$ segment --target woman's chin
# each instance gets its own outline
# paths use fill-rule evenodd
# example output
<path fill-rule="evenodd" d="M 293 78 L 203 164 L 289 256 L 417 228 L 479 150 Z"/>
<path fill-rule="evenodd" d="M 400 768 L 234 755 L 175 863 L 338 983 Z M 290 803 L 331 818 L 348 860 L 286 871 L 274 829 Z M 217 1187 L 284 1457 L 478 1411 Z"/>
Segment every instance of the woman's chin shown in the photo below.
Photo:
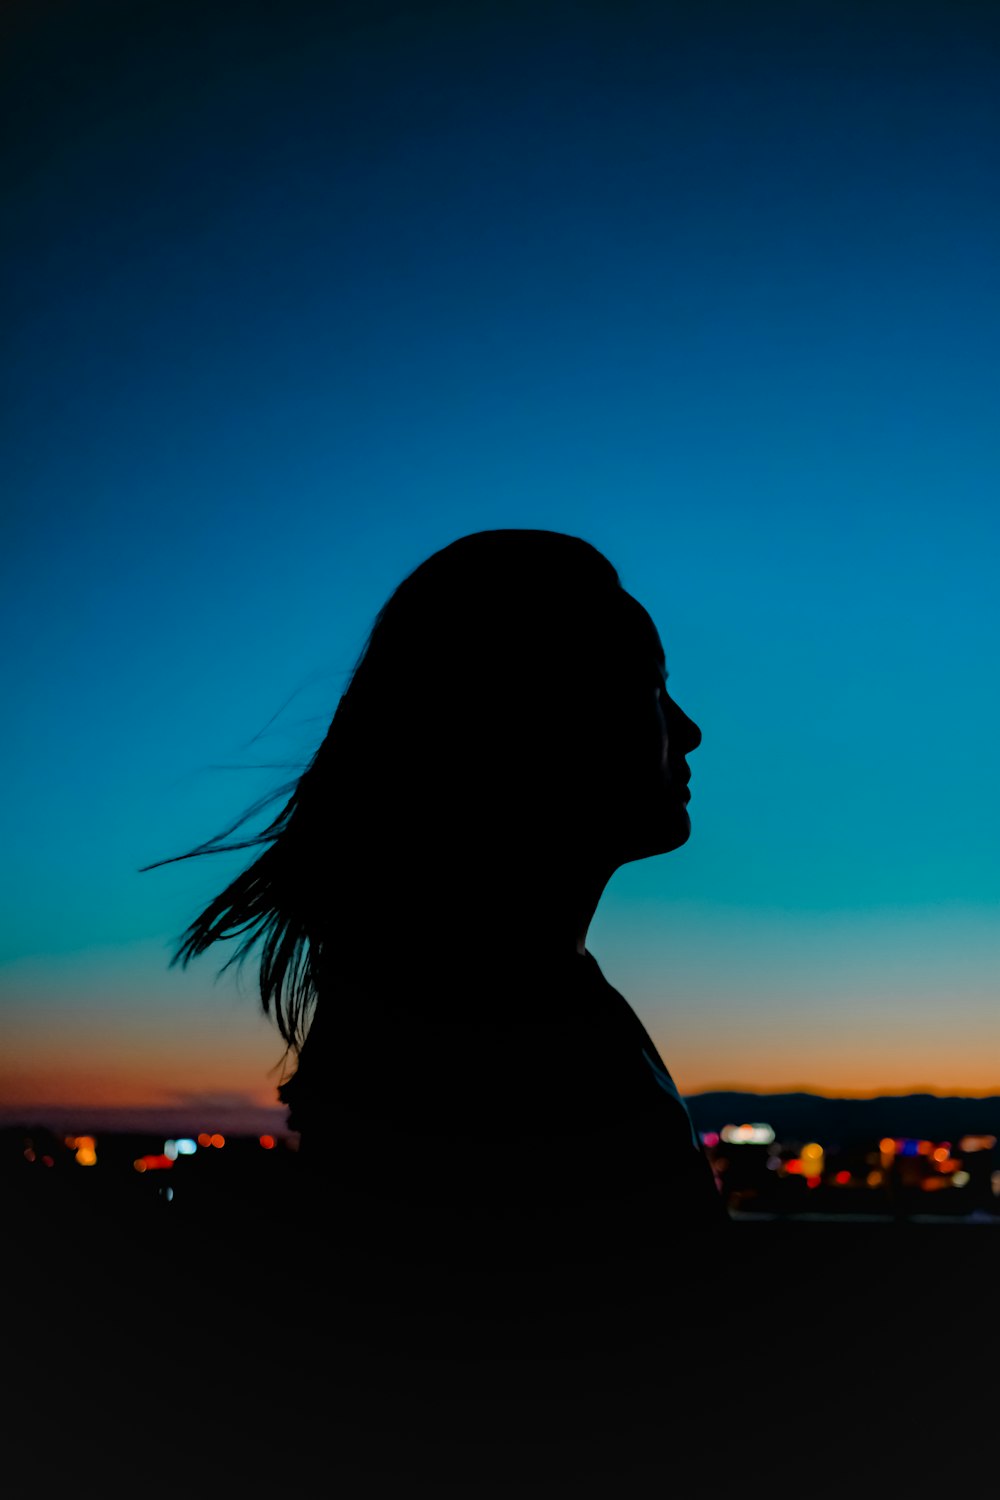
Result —
<path fill-rule="evenodd" d="M 672 808 L 669 815 L 658 820 L 656 826 L 646 828 L 643 833 L 625 844 L 626 852 L 621 856 L 620 863 L 626 863 L 671 852 L 686 843 L 691 833 L 691 823 L 686 808 Z"/>

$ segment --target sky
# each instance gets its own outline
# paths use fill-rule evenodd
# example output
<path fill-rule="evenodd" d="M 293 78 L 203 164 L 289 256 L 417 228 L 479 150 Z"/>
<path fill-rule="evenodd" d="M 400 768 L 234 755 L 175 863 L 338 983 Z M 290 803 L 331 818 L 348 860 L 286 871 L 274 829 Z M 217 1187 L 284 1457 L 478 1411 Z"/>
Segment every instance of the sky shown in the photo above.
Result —
<path fill-rule="evenodd" d="M 660 627 L 674 696 L 703 729 L 692 763 L 692 840 L 680 851 L 618 870 L 592 923 L 587 946 L 645 1023 L 684 1094 L 719 1088 L 1000 1093 L 1000 797 L 996 788 L 1000 398 L 1000 14 L 984 4 L 706 3 L 117 4 L 17 3 L 5 8 L 3 505 L 2 544 L 4 850 L 0 958 L 0 1111 L 271 1107 L 283 1048 L 256 1001 L 252 966 L 217 980 L 214 956 L 169 970 L 175 940 L 246 857 L 224 855 L 138 871 L 204 841 L 305 765 L 324 732 L 379 606 L 414 565 L 460 534 L 495 526 L 540 527 L 581 535 L 605 553 Z"/>

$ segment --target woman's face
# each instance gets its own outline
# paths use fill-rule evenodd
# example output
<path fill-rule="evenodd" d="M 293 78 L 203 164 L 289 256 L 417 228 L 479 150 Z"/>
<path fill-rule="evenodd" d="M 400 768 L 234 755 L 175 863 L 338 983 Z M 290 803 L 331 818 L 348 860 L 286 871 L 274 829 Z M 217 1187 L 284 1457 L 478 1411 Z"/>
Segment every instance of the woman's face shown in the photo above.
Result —
<path fill-rule="evenodd" d="M 621 704 L 621 738 L 616 737 L 619 749 L 612 762 L 612 835 L 617 861 L 623 863 L 670 851 L 684 844 L 692 832 L 688 810 L 691 771 L 686 756 L 701 743 L 701 731 L 669 693 L 663 646 L 650 620 L 628 676 L 627 705 Z"/>
<path fill-rule="evenodd" d="M 661 663 L 662 682 L 655 688 L 655 701 L 661 744 L 661 763 L 664 786 L 664 809 L 668 823 L 672 820 L 674 827 L 670 836 L 680 835 L 666 847 L 674 848 L 685 842 L 690 833 L 690 820 L 687 810 L 691 795 L 689 785 L 691 773 L 686 756 L 701 743 L 701 731 L 697 725 L 672 698 L 668 690 L 665 666 Z"/>

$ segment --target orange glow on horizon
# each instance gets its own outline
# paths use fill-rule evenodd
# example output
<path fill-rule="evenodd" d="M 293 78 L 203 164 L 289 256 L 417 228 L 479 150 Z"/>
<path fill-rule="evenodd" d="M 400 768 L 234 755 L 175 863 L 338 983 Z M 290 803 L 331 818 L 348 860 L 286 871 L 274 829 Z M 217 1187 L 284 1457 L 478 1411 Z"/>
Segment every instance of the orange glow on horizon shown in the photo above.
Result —
<path fill-rule="evenodd" d="M 5 1118 L 42 1117 L 46 1106 L 67 1111 L 66 1129 L 86 1129 L 88 1110 L 166 1110 L 188 1114 L 190 1131 L 224 1125 L 236 1110 L 273 1110 L 251 1133 L 272 1130 L 280 1112 L 276 1091 L 289 1060 L 276 1029 L 264 1020 L 250 984 L 239 997 L 219 1001 L 204 970 L 204 989 L 192 980 L 181 994 L 167 974 L 163 945 L 155 942 L 136 948 L 39 959 L 11 971 L 0 1080 L 0 1111 Z M 782 988 L 773 1000 L 766 994 L 733 992 L 711 983 L 664 985 L 640 957 L 608 961 L 598 946 L 597 960 L 646 1026 L 683 1097 L 730 1090 L 761 1096 L 801 1092 L 824 1098 L 866 1099 L 917 1094 L 979 1098 L 1000 1095 L 1000 1054 L 995 1007 L 982 1004 L 974 974 L 953 999 L 950 984 L 933 1003 L 920 986 L 908 994 L 908 970 L 888 985 L 881 970 L 865 993 L 860 975 L 816 972 L 815 983 L 803 978 L 801 1001 Z"/>
<path fill-rule="evenodd" d="M 684 1019 L 685 1024 L 652 1026 L 650 1032 L 683 1095 L 689 1096 L 716 1091 L 748 1092 L 762 1095 L 801 1092 L 823 1097 L 868 1098 L 916 1094 L 977 1098 L 1000 1095 L 996 1022 L 992 1018 L 960 1035 L 926 1024 L 911 1029 L 888 1019 L 884 1001 L 868 1017 L 846 1014 L 844 1028 L 831 1036 L 822 1015 L 804 1006 L 800 1016 L 780 1027 L 770 1023 L 764 1007 L 759 1022 L 728 1029 L 716 1024 L 712 1015 Z M 899 997 L 899 1023 L 908 1015 L 905 997 Z"/>
<path fill-rule="evenodd" d="M 42 1111 L 46 1108 L 117 1109 L 176 1108 L 181 1100 L 173 1080 L 160 1080 L 140 1075 L 134 1078 L 89 1076 L 75 1072 L 71 1075 L 55 1070 L 9 1077 L 0 1069 L 0 1094 L 7 1117 L 14 1111 Z M 868 1099 L 917 1095 L 972 1098 L 1000 1097 L 1000 1081 L 993 1085 L 978 1083 L 931 1084 L 926 1082 L 873 1084 L 868 1086 L 842 1085 L 795 1080 L 764 1084 L 743 1078 L 712 1078 L 690 1083 L 679 1069 L 672 1071 L 684 1097 L 717 1092 L 745 1093 L 762 1096 L 801 1093 L 823 1098 Z M 248 1107 L 279 1108 L 274 1084 L 258 1075 L 204 1085 L 206 1094 L 239 1093 Z"/>
<path fill-rule="evenodd" d="M 212 1105 L 201 1106 L 198 1099 L 231 1098 L 241 1107 L 277 1109 L 280 1052 L 275 1033 L 263 1026 L 245 1030 L 230 1016 L 214 1018 L 205 1032 L 123 1022 L 115 1033 L 92 1025 L 90 1016 L 66 1012 L 57 1030 L 40 1014 L 21 1021 L 0 1066 L 0 1094 L 4 1115 L 59 1107 L 87 1109 L 186 1109 L 212 1124 Z M 807 1016 L 792 1038 L 765 1026 L 734 1037 L 722 1030 L 715 1034 L 708 1019 L 696 1029 L 651 1034 L 684 1097 L 711 1092 L 741 1092 L 763 1096 L 801 1092 L 825 1098 L 867 1099 L 917 1094 L 973 1098 L 1000 1096 L 1000 1077 L 991 1076 L 997 1052 L 978 1037 L 933 1042 L 901 1033 L 884 1047 L 861 1031 L 812 1046 Z"/>
<path fill-rule="evenodd" d="M 95 1109 L 198 1108 L 198 1098 L 231 1098 L 242 1107 L 275 1107 L 278 1080 L 276 1067 L 281 1053 L 276 1034 L 263 1027 L 248 1032 L 233 1024 L 223 1038 L 217 1028 L 206 1036 L 194 1025 L 185 1034 L 174 1027 L 142 1025 L 134 1018 L 112 1031 L 93 1022 L 91 1015 L 62 1014 L 57 1030 L 40 1014 L 23 1020 L 8 1040 L 0 1070 L 0 1096 L 6 1113 L 48 1105 Z"/>
<path fill-rule="evenodd" d="M 40 1068 L 29 1073 L 25 1071 L 12 1075 L 0 1068 L 0 1096 L 7 1114 L 13 1109 L 32 1109 L 40 1105 L 73 1105 L 85 1109 L 199 1108 L 197 1096 L 236 1098 L 242 1107 L 274 1107 L 278 1104 L 276 1083 L 259 1071 L 236 1074 L 222 1068 L 214 1075 L 192 1079 L 190 1075 L 158 1076 L 139 1069 L 133 1074 L 121 1069 L 95 1068 L 93 1072 L 82 1069 Z M 203 1107 L 206 1114 L 212 1113 L 209 1104 Z"/>

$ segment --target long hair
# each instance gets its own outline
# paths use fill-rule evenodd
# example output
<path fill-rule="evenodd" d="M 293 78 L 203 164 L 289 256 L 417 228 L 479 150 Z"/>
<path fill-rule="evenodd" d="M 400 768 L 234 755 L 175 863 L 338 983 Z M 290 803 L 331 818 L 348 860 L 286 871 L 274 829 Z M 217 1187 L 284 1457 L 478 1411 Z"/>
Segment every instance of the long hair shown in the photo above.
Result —
<path fill-rule="evenodd" d="M 542 530 L 481 531 L 461 538 L 429 557 L 402 581 L 378 613 L 324 738 L 302 775 L 256 803 L 229 828 L 194 849 L 143 869 L 211 853 L 267 846 L 187 927 L 170 962 L 184 966 L 220 940 L 240 940 L 220 973 L 236 961 L 241 967 L 259 941 L 260 1001 L 293 1054 L 302 1047 L 332 954 L 339 974 L 362 973 L 408 894 L 420 888 L 422 862 L 433 849 L 437 869 L 456 868 L 474 852 L 517 837 L 536 837 L 542 824 L 564 833 L 592 766 L 566 729 L 606 721 L 607 702 L 629 657 L 622 644 L 650 623 L 604 556 L 580 538 Z M 291 791 L 279 814 L 258 834 L 232 839 L 248 819 Z"/>

